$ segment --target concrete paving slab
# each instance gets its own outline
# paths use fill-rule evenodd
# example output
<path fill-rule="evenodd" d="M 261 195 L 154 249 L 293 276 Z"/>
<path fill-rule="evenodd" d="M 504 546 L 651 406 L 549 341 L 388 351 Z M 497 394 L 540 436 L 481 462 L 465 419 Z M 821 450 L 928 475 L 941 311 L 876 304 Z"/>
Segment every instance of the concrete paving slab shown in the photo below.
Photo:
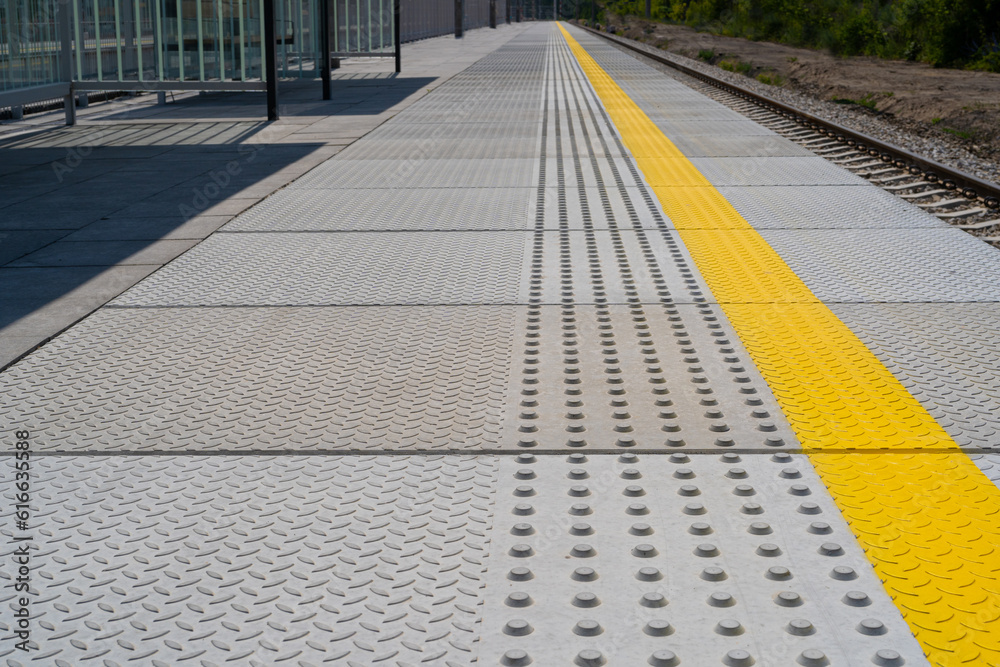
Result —
<path fill-rule="evenodd" d="M 0 266 L 29 254 L 65 236 L 66 232 L 62 230 L 40 230 L 36 231 L 12 231 L 0 232 Z"/>

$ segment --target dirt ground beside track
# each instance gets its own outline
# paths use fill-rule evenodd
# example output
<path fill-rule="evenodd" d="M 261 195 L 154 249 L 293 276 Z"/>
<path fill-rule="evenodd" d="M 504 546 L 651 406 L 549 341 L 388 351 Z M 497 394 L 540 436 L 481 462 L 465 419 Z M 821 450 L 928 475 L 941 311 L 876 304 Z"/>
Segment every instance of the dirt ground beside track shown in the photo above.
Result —
<path fill-rule="evenodd" d="M 826 101 L 835 99 L 861 101 L 866 104 L 851 106 L 892 121 L 921 136 L 934 137 L 963 148 L 979 157 L 1000 162 L 1000 74 L 937 68 L 921 63 L 860 57 L 841 58 L 823 52 L 771 43 L 712 35 L 684 26 L 669 25 L 632 18 L 613 17 L 609 22 L 626 36 L 687 57 L 698 58 L 699 52 L 712 51 L 711 63 L 745 63 L 748 77 L 779 77 L 782 87 Z"/>

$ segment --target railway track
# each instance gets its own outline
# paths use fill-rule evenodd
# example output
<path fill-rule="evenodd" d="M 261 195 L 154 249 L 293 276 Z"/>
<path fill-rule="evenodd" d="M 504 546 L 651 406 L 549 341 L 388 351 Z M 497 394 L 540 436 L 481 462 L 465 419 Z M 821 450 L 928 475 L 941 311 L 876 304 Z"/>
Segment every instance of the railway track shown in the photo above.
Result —
<path fill-rule="evenodd" d="M 609 34 L 581 25 L 580 27 L 632 53 L 674 70 L 691 87 L 820 156 L 845 168 L 952 225 L 1000 248 L 1000 186 L 830 121 L 797 109 L 786 104 L 690 67 L 653 47 Z"/>

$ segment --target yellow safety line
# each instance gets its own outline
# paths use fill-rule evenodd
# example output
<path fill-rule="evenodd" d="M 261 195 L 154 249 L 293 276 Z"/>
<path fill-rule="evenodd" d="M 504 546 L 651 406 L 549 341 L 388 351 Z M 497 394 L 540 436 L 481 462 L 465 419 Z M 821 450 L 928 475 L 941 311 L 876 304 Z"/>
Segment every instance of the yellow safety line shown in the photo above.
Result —
<path fill-rule="evenodd" d="M 906 621 L 933 665 L 1000 665 L 1000 492 L 921 405 L 858 338 L 806 285 L 564 28 L 559 28 L 666 213 L 670 216 L 706 281 L 775 395 L 790 424 Z"/>

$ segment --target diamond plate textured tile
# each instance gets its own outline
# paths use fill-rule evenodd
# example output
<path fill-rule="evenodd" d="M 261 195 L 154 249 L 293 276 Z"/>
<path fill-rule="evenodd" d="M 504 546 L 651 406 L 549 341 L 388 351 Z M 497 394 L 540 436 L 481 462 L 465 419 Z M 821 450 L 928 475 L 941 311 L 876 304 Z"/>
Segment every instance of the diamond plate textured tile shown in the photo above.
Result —
<path fill-rule="evenodd" d="M 988 245 L 958 229 L 800 230 L 761 230 L 760 234 L 816 295 L 825 302 L 991 302 L 1000 300 L 1000 254 Z"/>
<path fill-rule="evenodd" d="M 675 121 L 663 119 L 653 121 L 664 133 L 670 139 L 676 136 L 697 136 L 701 135 L 722 136 L 746 136 L 750 135 L 767 136 L 778 136 L 776 133 L 750 120 L 716 121 Z"/>
<path fill-rule="evenodd" d="M 889 228 L 946 228 L 948 224 L 883 190 L 866 185 L 857 187 L 829 186 L 721 187 L 719 191 L 750 225 L 759 230 L 768 229 L 866 229 Z"/>
<path fill-rule="evenodd" d="M 1000 487 L 1000 455 L 996 454 L 971 454 L 970 457 L 989 479 Z"/>
<path fill-rule="evenodd" d="M 447 304 L 519 303 L 525 267 L 525 246 L 531 235 L 521 232 L 402 232 L 389 234 L 361 232 L 340 234 L 320 233 L 277 234 L 219 234 L 209 238 L 112 301 L 113 306 L 332 305 Z"/>
<path fill-rule="evenodd" d="M 281 190 L 232 220 L 220 231 L 454 231 L 501 231 L 526 229 L 534 218 L 531 209 L 534 191 L 527 187 L 487 190 L 411 189 L 380 191 L 336 190 L 309 191 Z"/>
<path fill-rule="evenodd" d="M 807 185 L 857 185 L 868 184 L 864 179 L 820 157 L 779 157 L 747 158 L 733 157 L 723 158 L 691 157 L 691 162 L 714 186 L 780 186 Z"/>
<path fill-rule="evenodd" d="M 468 665 L 476 663 L 497 464 L 494 457 L 373 457 L 40 457 L 35 460 L 33 583 L 33 663 L 67 667 L 71 665 L 281 665 Z M 12 641 L 0 649 L 6 665 L 22 664 Z M 0 564 L 0 576 L 11 581 L 11 557 Z M 12 502 L 3 509 L 4 526 L 11 524 Z M 0 625 L 9 637 L 11 616 L 5 614 Z M 4 480 L 13 480 L 11 460 L 6 460 Z M 4 496 L 12 498 L 11 484 L 4 484 Z"/>
<path fill-rule="evenodd" d="M 397 139 L 379 140 L 367 137 L 364 142 L 357 142 L 337 155 L 339 160 L 393 160 L 458 159 L 492 160 L 499 159 L 529 159 L 534 157 L 538 150 L 538 140 L 534 138 L 455 139 L 448 136 L 447 125 L 423 125 L 440 129 L 436 136 L 430 132 L 425 138 L 413 139 Z"/>
<path fill-rule="evenodd" d="M 908 665 L 928 665 L 921 651 L 806 457 L 779 453 L 772 457 L 727 455 L 577 455 L 502 457 L 484 617 L 481 663 L 489 665 L 875 665 L 877 651 L 897 651 Z"/>
<path fill-rule="evenodd" d="M 363 152 L 364 147 L 373 143 L 396 142 L 411 140 L 432 140 L 436 142 L 444 140 L 475 140 L 480 141 L 507 140 L 530 140 L 537 149 L 540 123 L 519 121 L 484 125 L 482 122 L 462 122 L 453 116 L 452 122 L 442 123 L 440 127 L 429 127 L 423 124 L 399 123 L 386 123 L 377 128 L 363 138 L 363 140 L 344 149 L 338 156 L 342 157 L 359 151 Z M 477 104 L 469 120 L 476 120 L 481 109 Z"/>
<path fill-rule="evenodd" d="M 339 153 L 336 159 L 391 159 L 395 160 L 436 158 L 441 159 L 472 159 L 533 158 L 537 155 L 539 123 L 510 122 L 494 124 L 453 122 L 434 124 L 386 123 Z M 481 108 L 477 106 L 468 108 L 467 113 L 471 120 Z"/>
<path fill-rule="evenodd" d="M 333 159 L 317 167 L 288 186 L 289 189 L 329 189 L 352 188 L 503 188 L 532 186 L 537 180 L 537 161 L 532 159 L 424 159 L 419 155 L 408 158 L 396 159 Z"/>
<path fill-rule="evenodd" d="M 962 447 L 1000 450 L 1000 349 L 991 344 L 1000 329 L 1000 304 L 835 304 L 830 307 L 859 337 Z"/>
<path fill-rule="evenodd" d="M 784 138 L 764 135 L 731 136 L 703 135 L 671 135 L 672 142 L 687 156 L 692 157 L 798 157 L 812 155 L 808 150 Z"/>
<path fill-rule="evenodd" d="M 718 308 L 712 305 L 662 306 L 595 306 L 529 307 L 525 312 L 524 349 L 515 349 L 505 426 L 504 446 L 535 447 L 544 450 L 568 447 L 584 450 L 628 448 L 649 451 L 677 449 L 779 449 L 797 444 L 769 389 Z"/>
<path fill-rule="evenodd" d="M 440 449 L 453 450 L 495 448 L 500 442 L 517 316 L 514 307 L 103 309 L 4 372 L 4 384 L 18 391 L 0 406 L 3 423 L 30 424 L 39 451 L 260 451 Z"/>
<path fill-rule="evenodd" d="M 643 106 L 643 110 L 654 122 L 658 120 L 677 121 L 697 121 L 702 122 L 739 121 L 745 119 L 742 115 L 719 104 L 688 105 L 681 106 L 667 103 L 663 105 L 654 102 Z"/>

